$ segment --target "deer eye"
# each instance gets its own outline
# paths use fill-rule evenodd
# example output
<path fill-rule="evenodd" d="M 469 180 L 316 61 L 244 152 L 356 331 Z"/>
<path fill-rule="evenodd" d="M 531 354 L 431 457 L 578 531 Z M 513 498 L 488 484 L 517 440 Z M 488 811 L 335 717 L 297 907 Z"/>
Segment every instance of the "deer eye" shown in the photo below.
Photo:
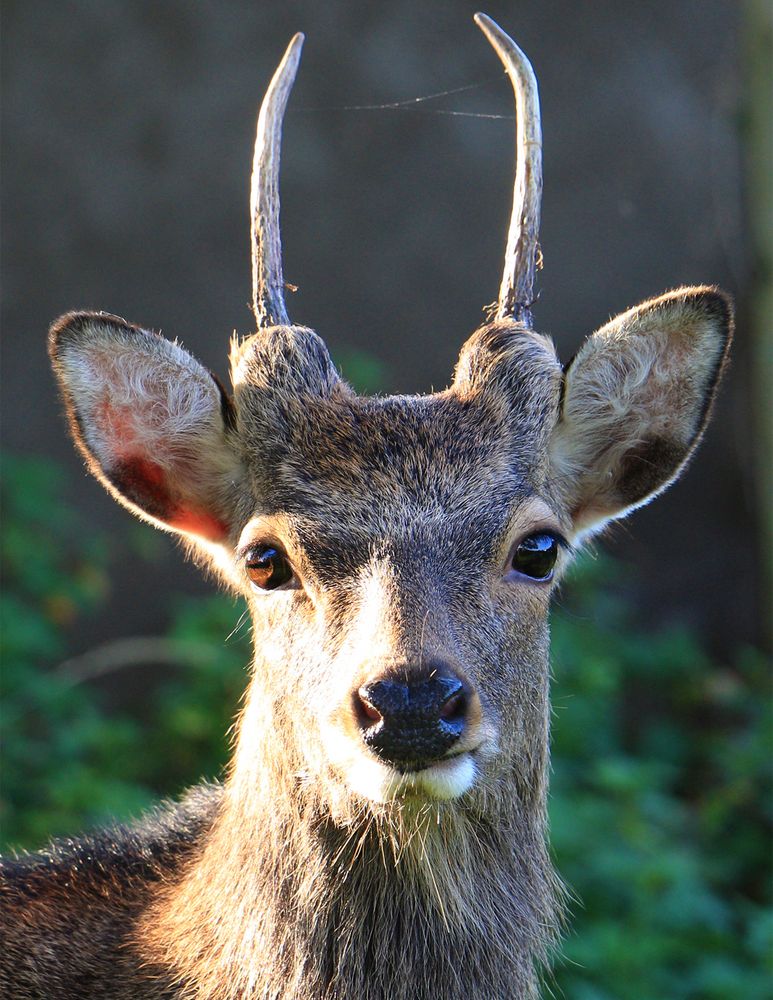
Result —
<path fill-rule="evenodd" d="M 262 544 L 249 549 L 246 555 L 245 564 L 248 576 L 253 585 L 261 590 L 270 591 L 277 589 L 292 580 L 294 576 L 294 571 L 286 555 L 278 548 L 268 545 Z"/>
<path fill-rule="evenodd" d="M 512 560 L 512 568 L 522 575 L 538 581 L 548 581 L 552 576 L 558 553 L 560 543 L 557 537 L 549 532 L 536 532 L 523 539 L 516 548 Z"/>

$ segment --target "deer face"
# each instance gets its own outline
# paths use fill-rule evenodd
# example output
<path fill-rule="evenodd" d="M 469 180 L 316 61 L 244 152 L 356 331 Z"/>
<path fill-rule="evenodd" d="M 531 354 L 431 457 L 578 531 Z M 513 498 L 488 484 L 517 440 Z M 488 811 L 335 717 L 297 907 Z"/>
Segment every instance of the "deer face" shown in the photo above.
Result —
<path fill-rule="evenodd" d="M 235 360 L 238 437 L 251 443 L 243 455 L 256 510 L 238 534 L 236 572 L 244 575 L 257 627 L 256 685 L 263 686 L 305 756 L 302 766 L 342 779 L 349 788 L 375 801 L 406 795 L 452 798 L 467 791 L 483 773 L 495 773 L 495 760 L 514 760 L 544 727 L 547 647 L 546 611 L 559 548 L 568 529 L 548 474 L 544 423 L 533 418 L 535 409 L 547 409 L 554 423 L 562 374 L 549 348 L 520 331 L 517 346 L 543 368 L 521 395 L 519 411 L 500 387 L 460 383 L 444 393 L 426 397 L 360 398 L 327 376 L 317 382 L 317 392 L 299 397 L 295 374 L 290 388 L 266 374 L 265 340 L 247 344 Z M 538 537 L 548 552 L 513 561 L 520 544 Z"/>
<path fill-rule="evenodd" d="M 482 808 L 502 793 L 538 798 L 544 791 L 548 720 L 548 601 L 570 552 L 587 535 L 652 498 L 679 474 L 701 435 L 730 338 L 731 314 L 725 296 L 711 288 L 681 289 L 627 312 L 590 336 L 567 369 L 561 367 L 550 342 L 532 331 L 530 310 L 539 208 L 539 121 L 535 80 L 524 55 L 491 21 L 477 17 L 513 79 L 519 110 L 519 171 L 502 291 L 494 319 L 476 331 L 463 348 L 450 389 L 427 397 L 361 398 L 340 379 L 318 335 L 287 320 L 282 294 L 276 191 L 281 118 L 300 54 L 300 35 L 294 39 L 261 108 L 253 183 L 253 255 L 255 335 L 232 346 L 233 398 L 181 347 L 106 314 L 69 314 L 52 327 L 51 349 L 75 439 L 95 475 L 132 511 L 183 538 L 250 601 L 255 627 L 255 673 L 237 749 L 236 771 L 260 771 L 266 733 L 283 746 L 287 773 L 335 815 L 342 801 L 411 803 L 465 798 Z"/>

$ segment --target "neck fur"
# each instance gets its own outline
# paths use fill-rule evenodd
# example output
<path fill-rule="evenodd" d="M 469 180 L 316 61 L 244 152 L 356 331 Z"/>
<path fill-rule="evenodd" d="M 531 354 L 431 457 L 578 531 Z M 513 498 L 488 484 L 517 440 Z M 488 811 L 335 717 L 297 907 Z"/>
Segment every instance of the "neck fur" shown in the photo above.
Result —
<path fill-rule="evenodd" d="M 261 755 L 237 753 L 235 769 L 227 783 L 222 808 L 198 857 L 148 913 L 140 934 L 150 942 L 151 956 L 188 986 L 184 996 L 213 1000 L 260 997 L 269 1000 L 437 1000 L 536 998 L 538 965 L 545 961 L 554 939 L 558 917 L 558 889 L 545 846 L 544 782 L 528 793 L 514 774 L 503 794 L 472 802 L 433 803 L 405 800 L 376 807 L 353 799 L 330 805 L 319 800 L 319 782 L 303 781 L 298 763 L 264 745 Z"/>

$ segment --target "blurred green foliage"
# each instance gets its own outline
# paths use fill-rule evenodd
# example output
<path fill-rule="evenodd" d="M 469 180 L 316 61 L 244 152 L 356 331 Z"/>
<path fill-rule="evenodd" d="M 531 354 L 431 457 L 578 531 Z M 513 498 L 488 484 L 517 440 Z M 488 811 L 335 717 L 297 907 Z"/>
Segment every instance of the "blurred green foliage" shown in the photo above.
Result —
<path fill-rule="evenodd" d="M 227 733 L 247 677 L 250 649 L 245 629 L 234 629 L 242 609 L 222 595 L 205 602 L 174 600 L 169 634 L 145 653 L 151 664 L 155 648 L 165 669 L 142 689 L 144 716 L 106 704 L 104 670 L 136 669 L 131 641 L 97 650 L 91 658 L 67 659 L 80 618 L 95 610 L 108 593 L 109 546 L 61 502 L 67 491 L 61 472 L 49 462 L 5 455 L 0 500 L 4 514 L 0 558 L 3 583 L 0 606 L 0 700 L 2 707 L 0 794 L 0 831 L 4 845 L 28 847 L 39 845 L 52 835 L 70 834 L 115 818 L 138 814 L 161 795 L 177 793 L 203 775 L 217 776 L 227 757 Z"/>
<path fill-rule="evenodd" d="M 351 348 L 336 351 L 336 362 L 343 376 L 358 393 L 365 394 L 370 394 L 382 392 L 390 374 L 387 367 L 382 360 L 371 353 Z"/>
<path fill-rule="evenodd" d="M 772 726 L 767 663 L 752 650 L 740 651 L 733 665 L 712 664 L 694 635 L 679 627 L 661 631 L 637 627 L 620 595 L 622 570 L 605 558 L 583 559 L 560 597 L 553 624 L 553 770 L 550 811 L 553 849 L 559 870 L 576 897 L 557 981 L 570 1000 L 609 1000 L 770 998 L 773 981 L 773 914 L 770 904 Z"/>
<path fill-rule="evenodd" d="M 740 651 L 733 665 L 711 663 L 694 635 L 682 629 L 659 631 L 638 627 L 619 595 L 625 590 L 621 569 L 604 558 L 582 559 L 560 596 L 553 623 L 554 700 L 551 823 L 556 864 L 574 894 L 570 927 L 551 989 L 570 1000 L 753 1000 L 770 996 L 773 919 L 769 905 L 771 725 L 765 662 L 751 651 Z M 67 661 L 77 620 L 97 610 L 108 588 L 109 548 L 61 504 L 67 489 L 58 470 L 42 461 L 6 457 L 3 464 L 2 637 L 3 764 L 0 809 L 3 842 L 21 848 L 142 810 L 161 794 L 173 794 L 202 776 L 217 777 L 228 755 L 226 734 L 245 685 L 249 650 L 245 623 L 234 629 L 243 610 L 226 596 L 174 602 L 169 633 L 150 647 L 166 666 L 148 689 L 142 717 L 106 700 L 105 668 L 122 673 L 138 669 L 126 644 Z"/>

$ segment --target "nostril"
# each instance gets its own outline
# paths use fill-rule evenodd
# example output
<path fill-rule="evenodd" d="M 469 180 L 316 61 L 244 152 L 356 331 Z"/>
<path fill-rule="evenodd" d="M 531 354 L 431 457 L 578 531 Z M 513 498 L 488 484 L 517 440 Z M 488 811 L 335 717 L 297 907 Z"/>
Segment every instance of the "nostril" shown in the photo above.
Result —
<path fill-rule="evenodd" d="M 464 691 L 460 690 L 450 696 L 440 708 L 439 717 L 445 721 L 454 721 L 463 719 L 467 711 L 467 699 Z"/>
<path fill-rule="evenodd" d="M 381 713 L 371 702 L 368 697 L 368 691 L 367 687 L 363 686 L 355 693 L 355 709 L 361 725 L 365 726 L 375 724 L 382 720 L 383 717 Z"/>

